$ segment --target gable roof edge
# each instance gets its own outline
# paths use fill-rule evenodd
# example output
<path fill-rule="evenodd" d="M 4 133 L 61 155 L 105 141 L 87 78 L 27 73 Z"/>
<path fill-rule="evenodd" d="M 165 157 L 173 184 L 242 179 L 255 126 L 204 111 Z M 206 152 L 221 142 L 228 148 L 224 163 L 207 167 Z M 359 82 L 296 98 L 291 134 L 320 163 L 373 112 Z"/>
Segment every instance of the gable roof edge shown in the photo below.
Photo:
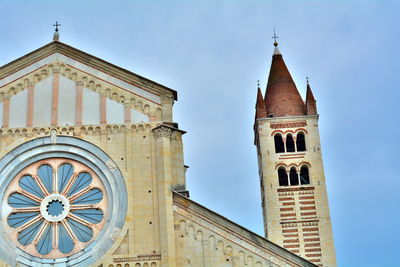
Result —
<path fill-rule="evenodd" d="M 108 74 L 129 83 L 127 79 L 130 76 L 136 78 L 136 81 L 130 81 L 145 90 L 150 90 L 146 84 L 147 83 L 153 84 L 162 89 L 171 93 L 176 102 L 178 100 L 177 91 L 137 74 L 90 54 L 58 41 L 54 41 L 43 46 L 0 67 L 0 80 L 30 65 L 39 60 L 57 52 L 78 60 L 71 55 L 75 54 L 84 64 L 91 66 L 102 67 L 104 73 L 104 67 L 110 67 L 113 72 Z M 92 58 L 90 61 L 83 59 L 86 57 Z"/>
<path fill-rule="evenodd" d="M 204 215 L 210 217 L 212 216 L 225 223 L 225 227 L 229 228 L 234 231 L 240 231 L 240 235 L 244 238 L 253 242 L 260 246 L 267 247 L 276 253 L 282 253 L 287 256 L 288 260 L 300 266 L 305 266 L 316 267 L 318 266 L 309 261 L 299 256 L 280 246 L 253 232 L 238 224 L 215 212 L 188 198 L 174 191 L 173 190 L 173 195 L 174 203 L 181 201 L 189 202 L 190 206 L 190 209 L 194 210 L 199 211 Z M 189 209 L 189 206 L 185 207 Z"/>

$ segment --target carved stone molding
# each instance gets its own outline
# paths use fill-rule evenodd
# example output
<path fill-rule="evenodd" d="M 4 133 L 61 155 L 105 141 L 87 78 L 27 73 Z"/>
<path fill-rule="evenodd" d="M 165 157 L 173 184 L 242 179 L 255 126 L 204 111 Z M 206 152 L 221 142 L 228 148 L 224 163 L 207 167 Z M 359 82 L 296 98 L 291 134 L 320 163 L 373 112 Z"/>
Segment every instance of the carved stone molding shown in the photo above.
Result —
<path fill-rule="evenodd" d="M 161 137 L 165 137 L 170 139 L 172 134 L 172 129 L 168 127 L 162 125 L 157 127 L 152 130 L 155 137 L 157 139 Z"/>

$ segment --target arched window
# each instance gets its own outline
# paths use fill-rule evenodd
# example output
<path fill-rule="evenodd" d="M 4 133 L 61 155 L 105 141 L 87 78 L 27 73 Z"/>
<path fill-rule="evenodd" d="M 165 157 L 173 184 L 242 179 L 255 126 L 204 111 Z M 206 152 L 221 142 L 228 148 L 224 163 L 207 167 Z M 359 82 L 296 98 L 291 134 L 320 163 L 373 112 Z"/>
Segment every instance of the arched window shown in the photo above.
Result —
<path fill-rule="evenodd" d="M 275 145 L 275 149 L 276 153 L 283 153 L 284 151 L 284 143 L 282 137 L 282 135 L 280 134 L 275 134 L 274 137 Z"/>
<path fill-rule="evenodd" d="M 292 167 L 290 170 L 290 175 L 289 173 L 290 181 L 290 185 L 299 185 L 299 179 L 298 174 L 295 167 Z"/>
<path fill-rule="evenodd" d="M 297 134 L 296 142 L 297 150 L 298 151 L 306 151 L 306 148 L 305 137 L 304 133 L 301 132 Z"/>
<path fill-rule="evenodd" d="M 309 170 L 307 166 L 302 166 L 300 172 L 300 181 L 302 185 L 305 184 L 310 184 Z"/>
<path fill-rule="evenodd" d="M 285 168 L 284 167 L 280 167 L 278 170 L 279 184 L 281 186 L 287 186 L 289 185 L 288 180 L 288 176 Z"/>
<path fill-rule="evenodd" d="M 293 136 L 290 134 L 289 133 L 286 137 L 286 151 L 289 152 L 295 152 L 295 145 L 293 140 Z"/>

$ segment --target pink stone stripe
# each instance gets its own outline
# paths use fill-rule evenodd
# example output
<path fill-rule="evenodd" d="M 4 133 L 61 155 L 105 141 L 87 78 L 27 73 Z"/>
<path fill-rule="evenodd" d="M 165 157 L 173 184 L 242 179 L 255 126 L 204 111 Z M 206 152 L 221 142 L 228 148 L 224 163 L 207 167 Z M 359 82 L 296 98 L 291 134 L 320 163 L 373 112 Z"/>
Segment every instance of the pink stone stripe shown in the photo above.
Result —
<path fill-rule="evenodd" d="M 81 82 L 77 82 L 76 89 L 76 125 L 82 125 L 82 112 L 83 94 L 83 83 Z"/>
<path fill-rule="evenodd" d="M 8 128 L 9 126 L 9 115 L 10 101 L 9 99 L 5 99 L 3 103 L 3 128 Z"/>
<path fill-rule="evenodd" d="M 125 106 L 124 113 L 124 119 L 125 123 L 131 123 L 131 110 L 129 106 Z"/>
<path fill-rule="evenodd" d="M 59 83 L 59 72 L 54 72 L 53 77 L 52 104 L 51 124 L 52 126 L 56 126 L 58 122 L 58 109 Z"/>
<path fill-rule="evenodd" d="M 28 95 L 27 112 L 27 127 L 32 127 L 33 123 L 34 102 L 34 85 L 32 84 L 31 83 L 28 87 Z"/>
<path fill-rule="evenodd" d="M 100 122 L 101 124 L 105 124 L 107 123 L 106 116 L 106 97 L 105 95 L 101 95 L 100 102 Z"/>

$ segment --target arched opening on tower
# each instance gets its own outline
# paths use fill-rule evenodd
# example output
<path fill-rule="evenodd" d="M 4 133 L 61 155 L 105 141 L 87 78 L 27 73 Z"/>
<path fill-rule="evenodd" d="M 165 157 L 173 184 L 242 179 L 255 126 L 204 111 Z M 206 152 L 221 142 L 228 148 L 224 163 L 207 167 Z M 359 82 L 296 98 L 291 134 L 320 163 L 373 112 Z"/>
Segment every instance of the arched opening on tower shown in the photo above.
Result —
<path fill-rule="evenodd" d="M 294 137 L 290 134 L 289 133 L 286 137 L 286 151 L 289 152 L 295 152 L 295 146 L 293 138 Z"/>
<path fill-rule="evenodd" d="M 281 186 L 287 186 L 289 185 L 288 180 L 288 175 L 285 168 L 284 167 L 280 167 L 278 170 L 279 184 Z"/>
<path fill-rule="evenodd" d="M 301 132 L 297 134 L 296 142 L 297 150 L 298 151 L 306 151 L 306 148 L 305 137 L 304 133 Z"/>
<path fill-rule="evenodd" d="M 290 170 L 290 175 L 289 173 L 290 181 L 290 185 L 299 185 L 299 179 L 297 171 L 295 167 L 292 167 Z"/>
<path fill-rule="evenodd" d="M 283 139 L 281 134 L 276 134 L 274 135 L 275 149 L 276 153 L 283 153 L 285 151 Z"/>
<path fill-rule="evenodd" d="M 300 181 L 302 185 L 305 184 L 310 184 L 309 170 L 307 166 L 302 166 L 300 172 Z"/>

